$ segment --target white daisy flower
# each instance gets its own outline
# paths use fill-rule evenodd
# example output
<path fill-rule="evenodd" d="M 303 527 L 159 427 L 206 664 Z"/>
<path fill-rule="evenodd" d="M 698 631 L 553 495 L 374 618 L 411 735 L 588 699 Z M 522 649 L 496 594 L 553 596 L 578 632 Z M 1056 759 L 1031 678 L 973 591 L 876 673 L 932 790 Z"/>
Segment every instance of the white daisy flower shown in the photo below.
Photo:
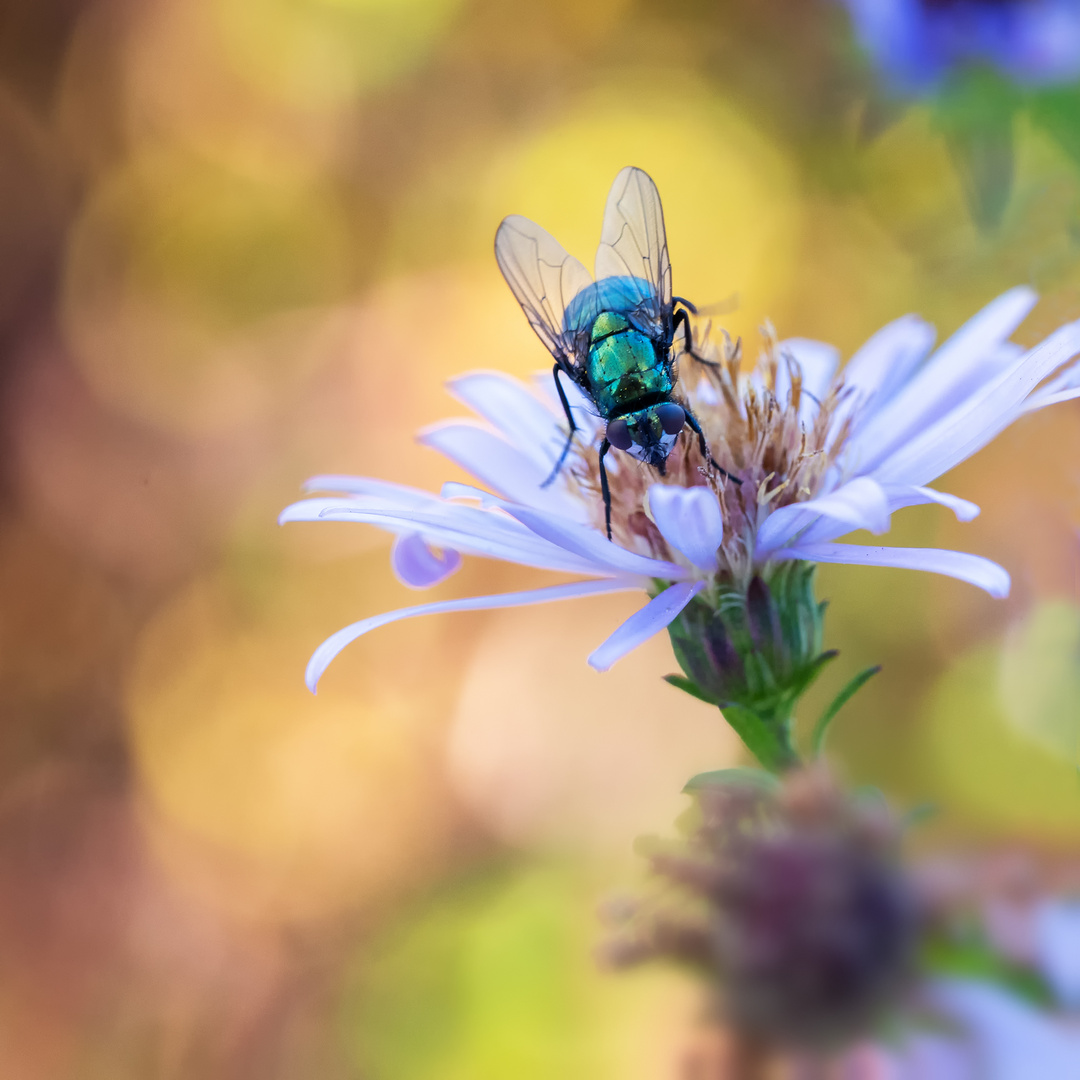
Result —
<path fill-rule="evenodd" d="M 810 340 L 770 341 L 752 373 L 739 373 L 739 347 L 694 339 L 694 350 L 712 361 L 695 389 L 687 389 L 695 362 L 683 358 L 682 399 L 699 419 L 715 462 L 722 462 L 738 485 L 704 459 L 691 432 L 683 431 L 663 475 L 622 453 L 610 459 L 612 540 L 606 536 L 597 462 L 603 426 L 579 393 L 572 406 L 580 431 L 565 467 L 544 487 L 567 437 L 557 402 L 498 372 L 474 372 L 451 381 L 449 391 L 481 419 L 448 421 L 421 432 L 418 438 L 473 474 L 477 486 L 448 483 L 438 495 L 381 480 L 343 476 L 315 476 L 305 490 L 326 493 L 295 503 L 282 513 L 280 521 L 345 521 L 375 525 L 395 535 L 390 562 L 400 581 L 416 589 L 436 585 L 459 568 L 463 555 L 482 556 L 576 576 L 574 581 L 523 592 L 436 601 L 368 617 L 333 634 L 313 654 L 305 676 L 312 691 L 331 660 L 351 641 L 388 623 L 419 615 L 526 605 L 636 589 L 653 597 L 589 656 L 590 665 L 601 671 L 686 613 L 672 632 L 678 657 L 700 696 L 719 702 L 741 700 L 730 689 L 732 672 L 761 699 L 745 660 L 747 648 L 788 659 L 788 690 L 806 684 L 820 665 L 820 610 L 813 600 L 811 566 L 822 562 L 907 568 L 949 575 L 1003 598 L 1010 588 L 1007 571 L 983 557 L 959 551 L 837 542 L 853 529 L 885 534 L 895 510 L 935 502 L 967 521 L 980 511 L 971 501 L 926 486 L 975 453 L 1025 413 L 1080 396 L 1080 324 L 1066 324 L 1030 350 L 1009 341 L 1037 299 L 1028 288 L 1016 288 L 995 300 L 935 350 L 933 327 L 911 315 L 880 329 L 841 369 L 836 348 Z"/>

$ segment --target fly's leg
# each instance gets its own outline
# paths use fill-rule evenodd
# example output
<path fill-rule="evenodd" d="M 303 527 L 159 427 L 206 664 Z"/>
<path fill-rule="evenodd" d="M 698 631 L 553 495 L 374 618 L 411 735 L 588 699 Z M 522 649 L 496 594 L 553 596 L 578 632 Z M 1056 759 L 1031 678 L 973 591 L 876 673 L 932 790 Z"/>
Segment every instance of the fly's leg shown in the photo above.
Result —
<path fill-rule="evenodd" d="M 711 452 L 700 425 L 697 419 L 687 406 L 683 405 L 686 416 L 686 424 L 697 434 L 699 448 L 707 463 L 717 470 L 726 478 L 741 486 L 742 480 L 734 476 L 716 463 L 712 456 Z"/>
<path fill-rule="evenodd" d="M 721 366 L 718 362 L 708 360 L 693 350 L 691 329 L 688 311 L 684 307 L 679 307 L 674 314 L 672 325 L 673 336 L 681 324 L 684 332 L 685 347 L 684 351 L 700 364 L 711 369 L 719 371 Z M 686 303 L 684 300 L 679 302 Z"/>
<path fill-rule="evenodd" d="M 607 473 L 604 461 L 605 456 L 610 448 L 610 441 L 605 436 L 599 451 L 599 471 L 601 486 L 601 490 L 605 511 L 606 534 L 609 542 L 612 538 L 611 527 L 611 499 Z"/>
<path fill-rule="evenodd" d="M 564 411 L 569 427 L 568 437 L 560 455 L 551 473 L 541 484 L 542 489 L 548 487 L 555 479 L 561 470 L 571 447 L 577 429 L 567 397 L 561 385 L 559 376 L 562 369 L 557 362 L 553 369 L 553 375 L 558 395 Z"/>

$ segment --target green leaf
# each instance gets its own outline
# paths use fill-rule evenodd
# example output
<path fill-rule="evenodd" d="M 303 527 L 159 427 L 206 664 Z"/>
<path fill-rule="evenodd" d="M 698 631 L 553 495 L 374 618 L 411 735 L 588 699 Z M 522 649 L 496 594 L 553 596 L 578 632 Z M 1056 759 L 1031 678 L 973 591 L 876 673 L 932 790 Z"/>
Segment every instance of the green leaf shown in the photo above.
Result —
<path fill-rule="evenodd" d="M 727 704 L 720 707 L 724 718 L 763 767 L 774 774 L 798 764 L 798 756 L 792 746 L 786 726 L 775 721 L 769 722 L 750 709 L 738 704 Z"/>
<path fill-rule="evenodd" d="M 947 137 L 948 150 L 961 181 L 972 219 L 977 227 L 984 232 L 996 229 L 1001 223 L 1011 196 L 1015 170 L 1012 125 L 1003 123 L 1000 128 L 975 131 L 950 133 Z"/>
<path fill-rule="evenodd" d="M 940 939 L 927 943 L 922 950 L 922 962 L 934 974 L 980 980 L 997 984 L 1041 1007 L 1052 1005 L 1055 998 L 1050 988 L 1037 972 L 1011 961 L 997 953 L 981 935 L 967 935 L 959 939 Z"/>
<path fill-rule="evenodd" d="M 1046 88 L 1034 97 L 1030 110 L 1030 115 L 1035 124 L 1046 130 L 1075 161 L 1080 162 L 1080 88 L 1073 86 Z"/>
<path fill-rule="evenodd" d="M 981 230 L 992 230 L 999 226 L 1011 195 L 1014 176 L 1014 117 L 1022 104 L 1022 98 L 1015 87 L 996 73 L 986 69 L 974 69 L 956 74 L 939 95 L 935 108 L 935 125 L 944 135 L 949 152 L 962 183 L 973 221 Z"/>
<path fill-rule="evenodd" d="M 695 698 L 713 706 L 719 706 L 719 700 L 688 678 L 677 674 L 670 674 L 663 677 L 666 682 Z"/>
<path fill-rule="evenodd" d="M 775 790 L 779 785 L 777 778 L 772 774 L 763 770 L 749 767 L 723 769 L 697 774 L 688 781 L 684 787 L 684 793 L 692 793 L 707 787 L 727 785 L 747 785 L 761 788 L 771 791 Z"/>
<path fill-rule="evenodd" d="M 814 728 L 811 740 L 811 754 L 815 757 L 820 756 L 823 750 L 826 737 L 830 724 L 837 714 L 856 692 L 871 678 L 881 670 L 881 665 L 876 665 L 862 671 L 849 681 L 823 713 Z"/>

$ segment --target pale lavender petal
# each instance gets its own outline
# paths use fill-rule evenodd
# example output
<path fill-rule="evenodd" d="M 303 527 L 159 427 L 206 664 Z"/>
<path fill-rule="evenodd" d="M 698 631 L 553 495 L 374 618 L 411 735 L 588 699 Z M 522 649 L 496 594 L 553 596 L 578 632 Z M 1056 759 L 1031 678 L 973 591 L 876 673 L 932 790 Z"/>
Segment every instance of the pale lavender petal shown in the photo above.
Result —
<path fill-rule="evenodd" d="M 708 572 L 716 569 L 717 551 L 723 539 L 723 521 L 719 502 L 711 489 L 701 486 L 691 488 L 654 484 L 649 488 L 648 501 L 652 518 L 665 540 L 688 559 L 695 566 Z"/>
<path fill-rule="evenodd" d="M 925 358 L 934 343 L 936 332 L 934 327 L 916 315 L 909 314 L 893 321 L 879 330 L 856 351 L 843 369 L 844 385 L 865 397 L 878 393 L 880 399 L 886 399 L 905 383 L 921 360 Z"/>
<path fill-rule="evenodd" d="M 1080 387 L 1072 387 L 1049 392 L 1045 388 L 1041 388 L 1031 395 L 1023 405 L 1023 413 L 1033 412 L 1054 405 L 1074 400 L 1080 396 Z"/>
<path fill-rule="evenodd" d="M 965 522 L 976 518 L 981 511 L 978 505 L 965 499 L 924 486 L 896 484 L 883 484 L 882 487 L 886 494 L 890 513 L 910 506 L 934 503 L 952 510 L 958 520 Z"/>
<path fill-rule="evenodd" d="M 792 338 L 781 343 L 782 352 L 793 355 L 800 369 L 804 388 L 820 399 L 826 391 L 839 365 L 840 357 L 839 351 L 834 345 L 810 339 Z"/>
<path fill-rule="evenodd" d="M 686 606 L 706 585 L 700 581 L 695 583 L 681 582 L 671 586 L 652 600 L 628 619 L 600 646 L 589 656 L 588 663 L 598 671 L 606 671 L 619 659 L 668 626 Z"/>
<path fill-rule="evenodd" d="M 1035 931 L 1037 958 L 1041 970 L 1054 990 L 1059 1001 L 1066 1007 L 1074 1010 L 1080 1008 L 1080 900 L 1058 900 L 1041 903 L 1035 914 Z"/>
<path fill-rule="evenodd" d="M 815 543 L 795 546 L 772 553 L 770 559 L 801 559 L 815 562 L 887 567 L 920 570 L 957 578 L 983 589 L 996 598 L 1007 597 L 1010 586 L 1010 576 L 1001 566 L 981 556 L 944 549 L 923 548 L 877 547 L 832 543 Z"/>
<path fill-rule="evenodd" d="M 340 495 L 331 497 L 323 497 L 301 500 L 286 507 L 280 512 L 277 520 L 279 525 L 298 522 L 323 520 L 322 515 L 324 511 L 340 507 L 346 504 L 348 500 Z"/>
<path fill-rule="evenodd" d="M 1017 347 L 1005 341 L 1030 310 L 1038 297 L 1030 290 L 1021 286 L 999 297 L 975 316 L 938 349 L 925 365 L 878 409 L 871 424 L 861 426 L 851 439 L 845 452 L 845 460 L 857 462 L 861 473 L 869 472 L 895 450 L 902 449 L 912 436 L 962 406 L 978 388 L 995 378 L 1015 361 Z"/>
<path fill-rule="evenodd" d="M 805 502 L 790 504 L 773 511 L 758 529 L 757 552 L 764 553 L 788 544 L 796 534 L 822 517 L 842 523 L 845 532 L 854 529 L 868 529 L 876 533 L 883 533 L 889 529 L 889 509 L 885 493 L 876 481 L 865 477 L 858 477 L 829 494 Z"/>
<path fill-rule="evenodd" d="M 895 485 L 881 485 L 887 497 L 889 515 L 908 506 L 935 503 L 952 510 L 960 521 L 970 521 L 980 513 L 980 508 L 970 501 L 926 487 Z M 823 517 L 815 521 L 799 535 L 798 546 L 827 542 L 838 538 L 853 530 L 849 524 Z"/>
<path fill-rule="evenodd" d="M 707 406 L 715 406 L 719 404 L 721 399 L 719 392 L 707 377 L 702 376 L 699 380 L 696 388 L 693 393 L 695 404 Z"/>
<path fill-rule="evenodd" d="M 981 1067 L 978 1073 L 980 1080 L 1047 1080 L 1080 1076 L 1080 1035 L 1001 987 L 984 981 L 952 979 L 935 981 L 928 994 L 931 1004 L 948 1019 L 960 1026 L 974 1050 Z"/>
<path fill-rule="evenodd" d="M 389 530 L 394 532 L 409 531 L 404 523 L 412 513 L 439 512 L 443 504 L 438 498 L 430 493 L 421 493 L 426 497 L 422 501 L 394 492 L 392 498 L 365 496 L 334 495 L 303 499 L 284 508 L 278 516 L 278 524 L 285 524 L 294 522 L 335 520 L 338 512 L 352 512 L 368 509 L 384 512 L 391 511 L 403 517 L 402 527 Z"/>
<path fill-rule="evenodd" d="M 551 470 L 519 451 L 499 436 L 477 424 L 465 421 L 452 421 L 434 425 L 418 433 L 417 441 L 438 451 L 497 492 L 514 501 L 537 507 L 584 521 L 584 508 L 581 501 L 571 496 L 560 483 L 542 487 Z"/>
<path fill-rule="evenodd" d="M 689 574 L 685 568 L 673 563 L 637 554 L 611 542 L 596 530 L 559 516 L 519 505 L 466 485 L 449 483 L 443 486 L 445 491 L 480 499 L 483 506 L 500 510 L 505 513 L 491 515 L 500 523 L 524 526 L 526 535 L 533 535 L 548 559 L 552 550 L 557 550 L 579 566 L 578 572 L 597 574 L 635 574 L 653 578 L 680 580 Z M 419 520 L 415 512 L 410 514 L 410 520 Z M 455 507 L 461 505 L 449 503 L 443 507 Z"/>
<path fill-rule="evenodd" d="M 850 359 L 842 372 L 843 386 L 847 392 L 836 407 L 830 427 L 830 442 L 850 422 L 850 435 L 854 439 L 907 380 L 932 347 L 936 334 L 934 327 L 914 315 L 907 315 L 889 324 L 874 334 Z"/>
<path fill-rule="evenodd" d="M 686 569 L 673 563 L 642 556 L 616 545 L 596 530 L 535 509 L 506 504 L 504 509 L 538 536 L 591 564 L 594 572 L 622 573 L 636 574 L 673 581 L 685 579 L 689 574 Z"/>
<path fill-rule="evenodd" d="M 516 607 L 619 591 L 637 591 L 642 587 L 640 582 L 618 579 L 584 581 L 546 587 L 535 590 L 435 602 L 385 613 L 365 619 L 346 627 L 332 635 L 317 648 L 308 663 L 305 675 L 306 686 L 314 693 L 320 678 L 334 658 L 350 643 L 367 633 L 388 624 L 419 615 Z"/>
<path fill-rule="evenodd" d="M 990 352 L 1006 341 L 1027 316 L 1038 300 L 1037 292 L 1025 286 L 1017 286 L 994 299 L 951 336 L 932 356 L 922 374 L 948 379 L 947 370 L 954 367 L 962 367 L 976 357 Z M 928 387 L 935 381 L 929 377 L 926 381 Z"/>
<path fill-rule="evenodd" d="M 360 496 L 371 496 L 393 500 L 401 506 L 412 505 L 422 506 L 436 500 L 436 496 L 427 491 L 391 482 L 365 477 L 346 475 L 317 475 L 306 480 L 302 486 L 304 492 L 325 491 Z"/>
<path fill-rule="evenodd" d="M 943 491 L 936 491 L 931 487 L 918 487 L 908 484 L 882 484 L 881 488 L 885 493 L 889 503 L 889 513 L 893 514 L 898 510 L 933 502 L 952 511 L 961 522 L 969 522 L 980 514 L 980 510 L 975 503 Z M 799 535 L 799 546 L 812 543 L 824 543 L 829 540 L 835 540 L 851 531 L 851 525 L 826 517 L 821 517 Z"/>
<path fill-rule="evenodd" d="M 882 483 L 926 484 L 957 465 L 987 444 L 1021 414 L 1024 401 L 1043 379 L 1080 351 L 1080 324 L 1070 324 L 1062 327 L 1010 367 L 980 393 L 911 439 L 874 470 L 875 477 Z"/>
<path fill-rule="evenodd" d="M 520 380 L 495 371 L 474 371 L 449 380 L 447 387 L 451 394 L 486 420 L 520 451 L 534 460 L 546 476 L 556 462 L 566 437 L 561 426 L 566 423 L 562 414 L 557 415 Z"/>
<path fill-rule="evenodd" d="M 391 567 L 397 579 L 408 587 L 420 589 L 432 587 L 444 580 L 460 569 L 463 560 L 460 553 L 451 549 L 436 549 L 427 543 L 421 535 L 413 533 L 396 536 L 391 552 Z"/>
<path fill-rule="evenodd" d="M 445 500 L 462 499 L 476 500 L 483 508 L 501 507 L 505 504 L 505 500 L 484 489 L 475 486 L 454 481 L 446 481 L 440 489 L 440 496 Z"/>
<path fill-rule="evenodd" d="M 442 499 L 431 492 L 394 483 L 353 476 L 316 476 L 305 482 L 302 488 L 307 491 L 331 491 L 344 493 L 301 500 L 285 508 L 278 517 L 278 524 L 296 521 L 325 520 L 323 512 L 343 506 L 393 510 L 400 513 L 415 511 L 438 512 L 443 505 Z"/>
<path fill-rule="evenodd" d="M 779 348 L 781 359 L 777 371 L 775 392 L 778 402 L 787 403 L 791 389 L 791 374 L 787 360 L 795 364 L 801 376 L 803 395 L 800 405 L 800 417 L 805 423 L 813 420 L 831 379 L 839 364 L 840 354 L 834 346 L 811 339 L 792 338 L 781 342 Z"/>
<path fill-rule="evenodd" d="M 294 504 L 283 511 L 280 521 L 331 521 L 368 523 L 393 533 L 418 533 L 434 546 L 544 569 L 589 574 L 611 574 L 610 568 L 573 555 L 564 548 L 546 541 L 531 530 L 502 513 L 456 503 L 437 502 L 432 511 L 397 508 L 392 505 L 372 501 L 322 498 Z"/>
<path fill-rule="evenodd" d="M 578 438 L 589 444 L 603 425 L 594 404 L 577 385 L 563 377 L 561 383 L 568 400 L 572 414 L 579 430 Z M 557 410 L 558 416 L 564 413 L 555 387 L 553 373 L 549 370 L 538 374 L 534 378 L 534 382 L 553 410 Z"/>
<path fill-rule="evenodd" d="M 1074 363 L 1062 369 L 1044 384 L 1033 394 L 1032 398 L 1052 395 L 1056 395 L 1062 391 L 1080 389 L 1080 363 Z"/>

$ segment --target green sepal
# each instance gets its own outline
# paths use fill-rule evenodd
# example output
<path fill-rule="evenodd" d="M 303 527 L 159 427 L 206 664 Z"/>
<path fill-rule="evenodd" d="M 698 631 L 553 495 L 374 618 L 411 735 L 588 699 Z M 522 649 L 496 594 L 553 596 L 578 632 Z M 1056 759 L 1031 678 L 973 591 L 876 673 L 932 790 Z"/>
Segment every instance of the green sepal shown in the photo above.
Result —
<path fill-rule="evenodd" d="M 780 786 L 776 776 L 763 770 L 750 767 L 737 767 L 701 773 L 691 778 L 682 789 L 684 793 L 690 794 L 708 787 L 730 785 L 741 785 L 757 787 L 773 792 Z"/>
<path fill-rule="evenodd" d="M 665 681 L 693 697 L 707 704 L 718 707 L 720 703 L 719 699 L 710 694 L 688 678 L 677 674 L 670 674 L 662 677 Z"/>
<path fill-rule="evenodd" d="M 814 727 L 811 739 L 811 755 L 818 758 L 823 751 L 827 734 L 832 721 L 843 707 L 868 680 L 881 671 L 881 665 L 874 665 L 860 672 L 847 683 L 824 711 Z"/>

